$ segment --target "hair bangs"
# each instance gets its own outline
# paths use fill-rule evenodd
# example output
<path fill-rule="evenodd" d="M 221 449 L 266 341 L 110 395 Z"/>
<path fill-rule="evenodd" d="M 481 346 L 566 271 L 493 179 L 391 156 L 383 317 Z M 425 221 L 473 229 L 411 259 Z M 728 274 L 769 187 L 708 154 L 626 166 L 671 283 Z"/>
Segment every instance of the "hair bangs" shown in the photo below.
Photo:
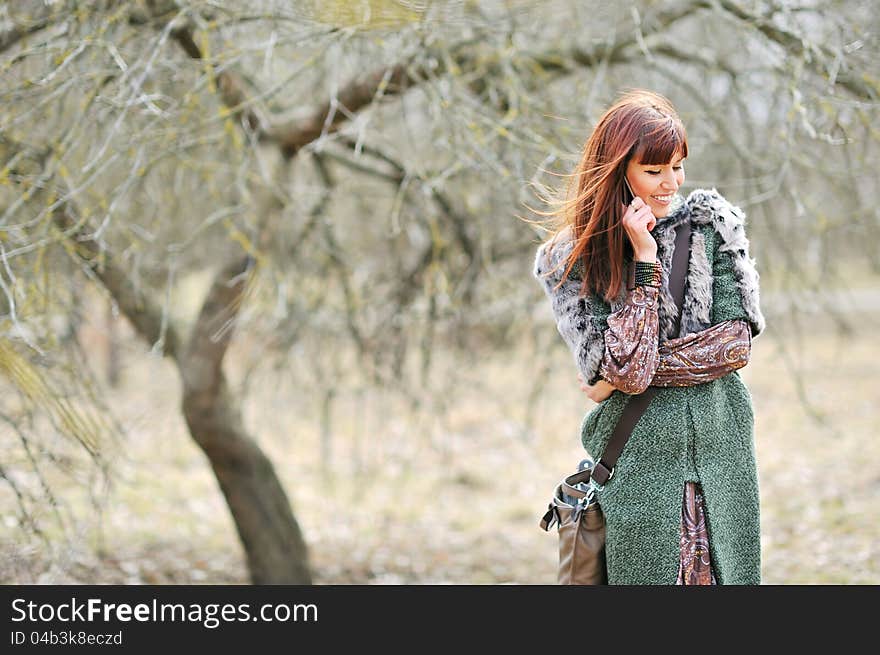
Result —
<path fill-rule="evenodd" d="M 665 165 L 671 162 L 677 154 L 687 158 L 688 151 L 686 134 L 680 122 L 671 117 L 665 117 L 660 120 L 652 122 L 646 126 L 635 147 L 633 159 L 640 164 L 649 165 Z"/>

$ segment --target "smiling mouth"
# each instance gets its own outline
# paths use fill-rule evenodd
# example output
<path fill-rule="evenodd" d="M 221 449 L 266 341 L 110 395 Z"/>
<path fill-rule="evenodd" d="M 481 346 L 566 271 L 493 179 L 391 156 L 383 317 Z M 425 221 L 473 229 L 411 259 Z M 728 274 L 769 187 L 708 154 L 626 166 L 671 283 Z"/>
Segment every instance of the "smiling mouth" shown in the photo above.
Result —
<path fill-rule="evenodd" d="M 668 194 L 670 195 L 658 196 L 651 196 L 652 198 L 661 202 L 667 203 L 671 201 L 671 200 L 674 196 L 674 194 Z"/>

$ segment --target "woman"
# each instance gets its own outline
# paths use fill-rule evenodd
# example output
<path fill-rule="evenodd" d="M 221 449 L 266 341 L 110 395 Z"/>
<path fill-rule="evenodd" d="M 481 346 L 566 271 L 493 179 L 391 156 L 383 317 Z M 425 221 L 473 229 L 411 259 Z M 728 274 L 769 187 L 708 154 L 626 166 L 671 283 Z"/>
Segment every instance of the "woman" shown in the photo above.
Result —
<path fill-rule="evenodd" d="M 582 421 L 582 443 L 591 456 L 598 461 L 629 398 L 651 386 L 660 388 L 633 430 L 617 462 L 613 476 L 596 495 L 606 519 L 606 562 L 609 584 L 760 584 L 760 533 L 758 485 L 753 438 L 754 420 L 750 394 L 736 371 L 748 362 L 752 338 L 762 333 L 765 323 L 759 304 L 759 277 L 748 251 L 743 212 L 712 189 L 695 189 L 684 199 L 678 192 L 685 179 L 683 163 L 688 154 L 686 131 L 668 99 L 646 90 L 625 93 L 601 118 L 587 142 L 561 207 L 551 214 L 561 220 L 555 235 L 537 250 L 534 273 L 549 296 L 560 334 L 574 353 L 582 389 L 598 404 Z M 678 311 L 668 285 L 677 226 L 690 221 L 691 234 L 684 300 L 678 333 L 674 333 Z"/>

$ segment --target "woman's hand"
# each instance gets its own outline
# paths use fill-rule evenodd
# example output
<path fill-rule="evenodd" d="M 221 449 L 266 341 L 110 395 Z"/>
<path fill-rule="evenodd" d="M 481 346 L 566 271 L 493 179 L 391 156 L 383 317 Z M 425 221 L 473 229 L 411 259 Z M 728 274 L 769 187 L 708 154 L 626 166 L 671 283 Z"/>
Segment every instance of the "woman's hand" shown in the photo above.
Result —
<path fill-rule="evenodd" d="M 624 228 L 633 247 L 635 261 L 656 261 L 657 253 L 657 244 L 650 232 L 656 224 L 657 220 L 650 208 L 640 197 L 636 197 L 626 208 L 622 221 Z"/>
<path fill-rule="evenodd" d="M 601 402 L 607 399 L 617 389 L 604 379 L 598 380 L 593 386 L 587 385 L 583 379 L 582 374 L 578 373 L 578 378 L 581 390 L 585 392 L 591 400 L 597 403 Z"/>

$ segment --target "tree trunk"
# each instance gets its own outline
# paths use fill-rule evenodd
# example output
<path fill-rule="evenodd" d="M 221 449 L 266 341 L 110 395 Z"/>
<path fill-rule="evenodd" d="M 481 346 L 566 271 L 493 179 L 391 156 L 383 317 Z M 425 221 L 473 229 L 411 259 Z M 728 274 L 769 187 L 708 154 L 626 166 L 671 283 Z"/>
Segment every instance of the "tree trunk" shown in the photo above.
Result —
<path fill-rule="evenodd" d="M 192 436 L 209 460 L 232 515 L 245 552 L 252 582 L 256 584 L 311 584 L 306 546 L 286 495 L 270 461 L 243 428 L 239 411 L 228 392 L 225 379 L 221 374 L 215 393 L 184 389 L 183 411 Z"/>
<path fill-rule="evenodd" d="M 230 263 L 219 272 L 206 298 L 187 344 L 183 346 L 178 327 L 172 321 L 163 327 L 161 308 L 147 295 L 143 293 L 113 261 L 100 258 L 97 244 L 90 238 L 75 239 L 82 234 L 74 233 L 71 240 L 83 261 L 88 263 L 141 337 L 175 361 L 183 381 L 183 410 L 191 435 L 208 458 L 230 510 L 246 555 L 251 581 L 255 584 L 311 584 L 307 548 L 287 497 L 270 461 L 245 431 L 237 403 L 230 393 L 221 367 L 232 335 L 234 322 L 253 261 L 247 257 Z M 55 219 L 60 228 L 67 230 L 76 223 L 68 205 L 55 213 Z"/>
<path fill-rule="evenodd" d="M 219 272 L 205 300 L 186 347 L 177 360 L 183 383 L 183 411 L 192 436 L 208 458 L 228 504 L 245 551 L 252 580 L 256 584 L 312 584 L 307 559 L 307 548 L 287 497 L 271 463 L 255 442 L 246 433 L 237 403 L 230 393 L 222 367 L 223 359 L 234 332 L 233 328 L 253 262 L 250 257 L 229 264 Z"/>

